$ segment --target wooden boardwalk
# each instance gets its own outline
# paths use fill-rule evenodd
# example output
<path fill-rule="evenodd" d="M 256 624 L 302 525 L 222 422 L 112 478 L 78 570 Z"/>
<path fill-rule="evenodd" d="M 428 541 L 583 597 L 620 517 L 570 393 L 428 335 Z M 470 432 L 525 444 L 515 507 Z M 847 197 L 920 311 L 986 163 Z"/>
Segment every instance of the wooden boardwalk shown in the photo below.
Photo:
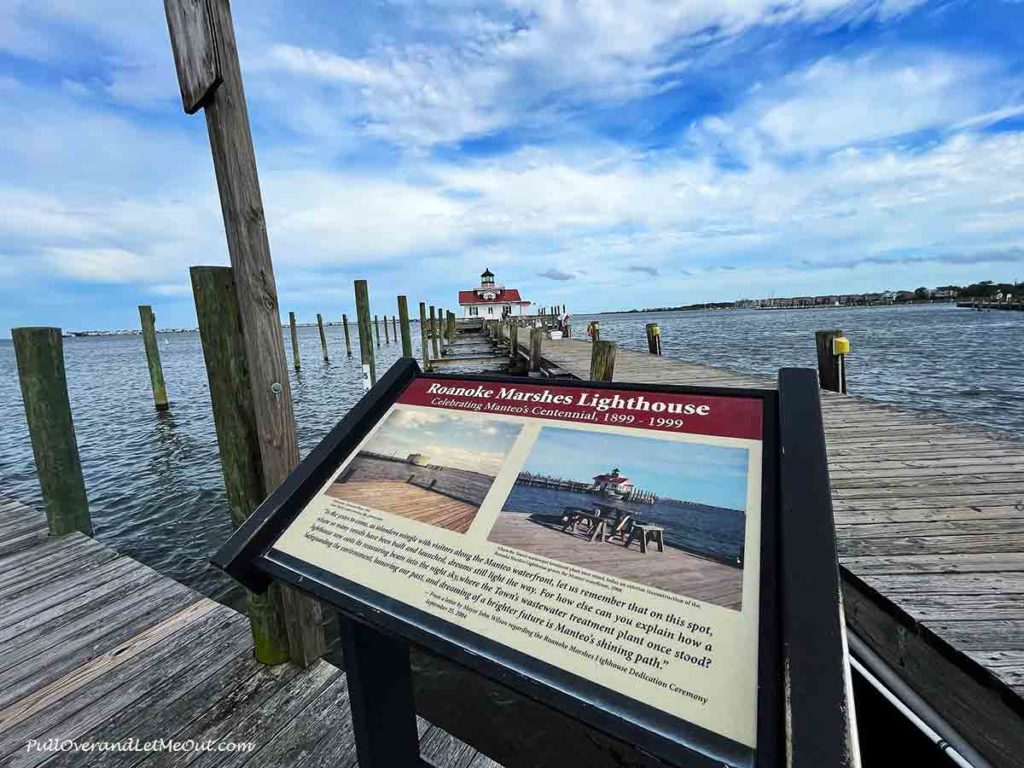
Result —
<path fill-rule="evenodd" d="M 376 481 L 357 480 L 352 482 L 336 483 L 330 486 L 326 493 L 331 496 L 382 511 L 461 533 L 465 533 L 469 528 L 478 510 L 477 506 L 405 482 L 384 480 Z"/>
<path fill-rule="evenodd" d="M 49 540 L 43 515 L 21 504 L 0 497 L 0 766 L 100 766 L 110 768 L 137 766 L 288 766 L 356 766 L 345 675 L 322 659 L 303 671 L 290 664 L 273 667 L 260 666 L 253 658 L 247 618 L 78 533 Z M 29 750 L 31 740 L 43 745 L 48 739 L 71 740 L 81 745 L 158 739 L 252 745 L 241 751 L 82 751 L 52 752 Z M 433 765 L 455 768 L 494 768 L 497 764 L 420 718 L 421 751 Z"/>
<path fill-rule="evenodd" d="M 852 396 L 821 392 L 848 625 L 996 766 L 1024 766 L 1024 439 L 959 423 L 943 415 L 897 409 Z M 627 350 L 618 349 L 614 379 L 633 382 L 731 386 L 775 386 L 773 380 Z M 545 363 L 589 379 L 590 343 L 576 340 L 544 341 Z"/>
<path fill-rule="evenodd" d="M 634 581 L 678 594 L 737 610 L 741 607 L 742 589 L 742 569 L 726 565 L 667 546 L 661 553 L 652 545 L 647 554 L 641 554 L 637 548 L 626 550 L 621 543 L 605 542 L 590 542 L 588 536 L 563 533 L 558 527 L 541 524 L 524 514 L 502 513 L 488 537 L 489 541 L 616 577 Z"/>

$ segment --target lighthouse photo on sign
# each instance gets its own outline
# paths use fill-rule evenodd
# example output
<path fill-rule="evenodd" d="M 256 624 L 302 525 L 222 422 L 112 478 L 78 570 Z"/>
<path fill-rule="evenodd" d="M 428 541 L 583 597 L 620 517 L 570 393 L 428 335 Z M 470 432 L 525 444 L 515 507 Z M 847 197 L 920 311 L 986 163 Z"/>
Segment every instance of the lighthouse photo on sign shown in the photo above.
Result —
<path fill-rule="evenodd" d="M 488 537 L 492 542 L 619 578 L 737 610 L 741 609 L 749 456 L 746 448 L 571 428 L 543 427 Z"/>

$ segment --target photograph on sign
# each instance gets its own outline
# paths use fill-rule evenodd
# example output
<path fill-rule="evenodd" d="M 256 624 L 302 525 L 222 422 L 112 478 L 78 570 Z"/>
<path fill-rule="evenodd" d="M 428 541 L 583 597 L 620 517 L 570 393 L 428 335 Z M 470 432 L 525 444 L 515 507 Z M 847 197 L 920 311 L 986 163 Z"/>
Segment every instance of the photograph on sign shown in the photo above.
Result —
<path fill-rule="evenodd" d="M 272 551 L 301 561 L 587 681 L 752 748 L 756 747 L 763 404 L 759 399 L 656 391 L 603 390 L 529 383 L 484 384 L 420 376 L 411 382 L 278 539 Z"/>
<path fill-rule="evenodd" d="M 630 581 L 739 610 L 742 602 L 742 568 L 748 464 L 747 449 L 676 442 L 656 438 L 544 426 L 541 430 L 488 538 L 492 542 Z"/>
<path fill-rule="evenodd" d="M 521 430 L 521 425 L 489 418 L 473 413 L 395 409 L 328 488 L 327 495 L 381 511 L 462 533 L 468 530 Z"/>

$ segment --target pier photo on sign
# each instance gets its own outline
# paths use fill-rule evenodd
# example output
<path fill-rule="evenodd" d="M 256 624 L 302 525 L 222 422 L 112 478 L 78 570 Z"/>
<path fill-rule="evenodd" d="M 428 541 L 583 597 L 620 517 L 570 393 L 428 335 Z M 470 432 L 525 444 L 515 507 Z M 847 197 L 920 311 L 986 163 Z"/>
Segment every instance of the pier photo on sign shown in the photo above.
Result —
<path fill-rule="evenodd" d="M 468 530 L 521 429 L 521 424 L 477 414 L 418 409 L 399 406 L 395 408 L 325 492 L 331 497 L 461 533 Z"/>
<path fill-rule="evenodd" d="M 748 483 L 748 449 L 682 440 L 669 436 L 649 437 L 572 428 L 543 427 L 489 535 L 489 541 L 600 573 L 736 610 L 741 610 Z"/>

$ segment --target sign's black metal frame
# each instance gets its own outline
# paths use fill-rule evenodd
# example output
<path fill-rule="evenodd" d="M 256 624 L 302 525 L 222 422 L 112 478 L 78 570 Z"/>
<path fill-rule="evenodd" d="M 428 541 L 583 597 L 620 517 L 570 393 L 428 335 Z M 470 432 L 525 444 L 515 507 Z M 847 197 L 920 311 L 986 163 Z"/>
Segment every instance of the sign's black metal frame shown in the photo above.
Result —
<path fill-rule="evenodd" d="M 581 389 L 630 390 L 758 399 L 763 403 L 763 447 L 757 749 L 753 749 L 556 667 L 274 549 L 272 545 L 416 377 L 474 382 L 526 383 L 522 378 L 423 374 L 412 357 L 397 362 L 215 554 L 212 561 L 253 591 L 263 591 L 277 578 L 336 607 L 343 614 L 342 637 L 359 758 L 363 768 L 419 766 L 407 644 L 414 643 L 675 765 L 699 768 L 724 765 L 774 768 L 785 764 L 787 714 L 791 721 L 788 748 L 795 762 L 822 767 L 846 765 L 845 675 L 832 514 L 816 377 L 809 369 L 783 369 L 778 390 L 561 381 Z M 798 693 L 800 702 L 786 702 Z"/>

